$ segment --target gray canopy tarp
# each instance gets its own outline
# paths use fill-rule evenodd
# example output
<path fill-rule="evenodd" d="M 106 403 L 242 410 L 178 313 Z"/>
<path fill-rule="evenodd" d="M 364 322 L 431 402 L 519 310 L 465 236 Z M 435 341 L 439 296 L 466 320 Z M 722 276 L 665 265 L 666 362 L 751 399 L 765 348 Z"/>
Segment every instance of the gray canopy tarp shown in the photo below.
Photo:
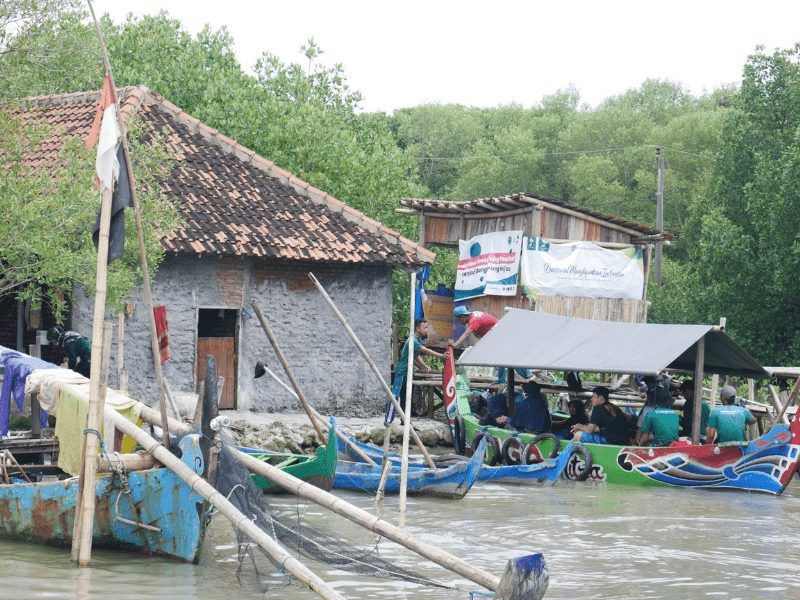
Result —
<path fill-rule="evenodd" d="M 744 376 L 754 378 L 767 377 L 766 371 L 725 333 L 707 325 L 625 323 L 563 317 L 521 309 L 509 309 L 496 326 L 471 349 L 458 359 L 458 365 L 505 367 L 609 373 L 654 374 L 667 368 L 694 372 L 697 340 L 706 335 L 704 372 Z"/>

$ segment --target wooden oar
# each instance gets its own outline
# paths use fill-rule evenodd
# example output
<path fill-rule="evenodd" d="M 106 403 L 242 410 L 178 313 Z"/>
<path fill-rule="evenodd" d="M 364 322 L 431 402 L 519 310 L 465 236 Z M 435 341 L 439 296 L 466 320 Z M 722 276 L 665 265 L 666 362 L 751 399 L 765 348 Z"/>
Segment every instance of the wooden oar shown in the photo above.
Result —
<path fill-rule="evenodd" d="M 405 422 L 406 416 L 405 412 L 381 374 L 377 366 L 363 345 L 358 337 L 352 329 L 344 316 L 329 296 L 324 288 L 312 273 L 308 273 L 309 277 L 320 292 L 346 331 L 357 348 L 368 364 L 386 393 L 388 400 L 392 403 L 397 414 L 401 418 L 401 422 Z M 435 467 L 433 460 L 416 432 L 412 427 L 410 433 L 426 462 L 431 467 Z M 412 380 L 408 379 L 407 385 L 412 385 Z M 408 360 L 413 361 L 413 357 Z"/>
<path fill-rule="evenodd" d="M 202 496 L 234 525 L 240 531 L 266 552 L 275 563 L 279 565 L 322 598 L 337 600 L 344 598 L 292 555 L 276 541 L 239 510 L 209 483 L 166 449 L 144 431 L 123 417 L 113 409 L 106 409 L 105 414 L 116 428 L 132 438 L 148 453 L 188 484 L 192 490 Z"/>

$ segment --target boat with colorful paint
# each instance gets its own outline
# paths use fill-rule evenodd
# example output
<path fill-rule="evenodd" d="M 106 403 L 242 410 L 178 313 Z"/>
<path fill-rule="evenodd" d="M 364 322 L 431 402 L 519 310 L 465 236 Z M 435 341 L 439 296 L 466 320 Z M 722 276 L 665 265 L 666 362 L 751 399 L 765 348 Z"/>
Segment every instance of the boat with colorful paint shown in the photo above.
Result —
<path fill-rule="evenodd" d="M 169 469 L 161 467 L 120 474 L 115 472 L 98 474 L 95 487 L 96 502 L 93 536 L 94 547 L 128 551 L 192 562 L 199 560 L 208 519 L 204 513 L 204 499 Z M 79 477 L 71 477 L 54 466 L 32 465 L 29 471 L 23 466 L 28 476 L 38 474 L 42 481 L 26 482 L 17 468 L 9 468 L 13 483 L 0 484 L 0 537 L 68 548 L 72 543 L 75 510 Z M 180 441 L 181 461 L 199 474 L 203 474 L 204 464 L 198 435 L 187 435 Z"/>
<path fill-rule="evenodd" d="M 766 372 L 720 328 L 698 325 L 663 325 L 615 323 L 560 317 L 527 311 L 510 310 L 494 329 L 458 361 L 459 366 L 507 367 L 512 383 L 514 369 L 521 368 L 615 373 L 656 374 L 666 369 L 689 371 L 695 366 L 695 381 L 702 381 L 703 365 L 712 372 L 750 377 L 766 376 Z M 664 485 L 680 487 L 746 490 L 780 495 L 800 467 L 800 422 L 796 419 L 788 425 L 776 424 L 752 441 L 726 444 L 695 444 L 679 441 L 665 447 L 646 447 L 585 443 L 574 448 L 565 471 L 566 478 L 635 485 Z M 559 441 L 551 434 L 534 435 L 492 426 L 483 426 L 470 407 L 470 382 L 464 370 L 457 371 L 449 348 L 443 375 L 446 408 L 456 448 L 462 450 L 482 439 L 490 440 L 487 460 L 497 462 L 512 444 L 525 462 L 541 460 L 567 448 L 567 441 Z M 550 345 L 530 344 L 536 338 L 552 340 Z M 699 424 L 699 405 L 695 409 L 695 422 Z"/>
<path fill-rule="evenodd" d="M 551 484 L 555 483 L 564 472 L 573 453 L 574 442 L 570 442 L 562 452 L 555 458 L 548 458 L 534 464 L 517 464 L 492 466 L 485 464 L 481 465 L 478 475 L 478 482 L 486 482 L 516 484 L 544 483 Z M 350 442 L 361 450 L 377 464 L 382 466 L 383 460 L 383 451 L 376 446 L 358 441 L 349 436 Z M 363 461 L 351 448 L 340 440 L 339 445 L 339 454 L 354 462 Z M 424 469 L 429 468 L 426 464 L 420 461 L 409 461 L 409 469 Z M 401 462 L 400 454 L 389 453 L 388 458 L 394 466 L 399 466 Z M 438 467 L 442 457 L 452 463 L 453 455 L 445 457 L 432 456 Z M 458 457 L 458 459 L 466 460 L 466 457 Z"/>
<path fill-rule="evenodd" d="M 337 440 L 335 435 L 329 434 L 326 446 L 317 447 L 313 455 L 308 455 L 274 452 L 256 449 L 240 447 L 239 450 L 269 464 L 277 467 L 285 472 L 326 491 L 330 491 L 334 484 L 334 477 L 337 467 Z M 266 493 L 285 493 L 284 490 L 259 475 L 251 474 L 251 478 L 254 484 Z"/>
<path fill-rule="evenodd" d="M 480 443 L 470 461 L 462 461 L 445 468 L 433 468 L 421 467 L 408 469 L 407 493 L 411 495 L 427 495 L 455 499 L 463 498 L 477 481 L 485 453 L 486 443 Z M 334 488 L 345 489 L 370 493 L 377 493 L 381 478 L 382 466 L 361 462 L 340 461 L 337 466 L 334 482 Z M 401 466 L 391 463 L 385 486 L 385 493 L 399 493 L 401 478 Z"/>

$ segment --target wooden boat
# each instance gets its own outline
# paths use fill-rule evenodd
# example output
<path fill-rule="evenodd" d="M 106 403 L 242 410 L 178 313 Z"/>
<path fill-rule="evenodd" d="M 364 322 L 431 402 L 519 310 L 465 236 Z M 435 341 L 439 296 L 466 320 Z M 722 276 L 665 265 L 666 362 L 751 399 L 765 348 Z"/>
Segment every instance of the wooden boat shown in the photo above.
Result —
<path fill-rule="evenodd" d="M 485 443 L 481 443 L 469 461 L 462 461 L 446 468 L 416 468 L 408 470 L 407 494 L 428 495 L 454 499 L 462 499 L 476 482 L 485 454 Z M 349 461 L 339 461 L 334 480 L 334 488 L 347 489 L 372 493 L 377 493 L 381 476 L 381 466 Z M 385 488 L 386 493 L 398 492 L 400 487 L 401 474 L 399 465 L 391 465 Z"/>
<path fill-rule="evenodd" d="M 113 473 L 98 474 L 96 482 L 96 504 L 93 537 L 95 547 L 130 551 L 194 562 L 199 560 L 206 527 L 203 498 L 166 467 L 131 472 L 123 477 Z M 71 546 L 78 484 L 78 478 L 68 476 L 54 466 L 36 465 L 24 468 L 29 477 L 59 478 L 53 481 L 24 482 L 21 477 L 12 475 L 14 483 L 0 485 L 0 537 L 58 546 Z M 182 461 L 197 473 L 203 473 L 204 466 L 198 435 L 187 435 L 181 441 Z"/>
<path fill-rule="evenodd" d="M 556 458 L 547 458 L 536 464 L 518 464 L 493 466 L 482 464 L 478 476 L 478 482 L 511 483 L 509 484 L 555 483 L 565 470 L 573 452 L 574 443 L 570 442 Z M 349 440 L 379 465 L 383 463 L 383 453 L 381 449 L 371 444 L 359 442 L 350 436 Z M 339 445 L 339 453 L 356 462 L 362 459 L 340 440 Z M 400 465 L 400 455 L 393 453 L 389 453 L 389 459 L 395 467 Z M 409 463 L 409 469 L 420 469 L 429 468 L 424 463 L 417 461 Z M 435 463 L 438 457 L 434 457 Z"/>
<path fill-rule="evenodd" d="M 337 443 L 335 435 L 329 434 L 327 445 L 318 447 L 313 455 L 301 455 L 286 453 L 279 453 L 256 449 L 239 447 L 241 451 L 252 456 L 257 459 L 275 466 L 299 479 L 307 482 L 326 491 L 330 491 L 334 483 L 334 474 L 337 468 Z M 255 484 L 266 493 L 284 493 L 284 490 L 260 476 L 254 474 L 250 476 Z"/>
<path fill-rule="evenodd" d="M 664 447 L 619 446 L 587 443 L 581 445 L 588 452 L 580 453 L 573 451 L 567 462 L 565 477 L 572 480 L 587 479 L 591 481 L 637 485 L 667 485 L 680 487 L 729 489 L 764 492 L 778 495 L 783 492 L 800 465 L 800 421 L 796 420 L 789 425 L 776 425 L 759 438 L 745 444 L 683 445 Z M 511 436 L 518 436 L 523 445 L 529 444 L 535 436 L 531 434 L 519 433 L 501 428 L 480 426 L 478 416 L 471 414 L 468 400 L 469 384 L 464 376 L 459 376 L 456 405 L 454 438 L 468 445 L 478 432 L 495 440 L 489 444 L 490 449 L 501 447 Z M 550 438 L 534 444 L 531 452 L 541 458 L 553 454 L 554 442 Z M 563 440 L 556 451 L 564 452 L 569 444 Z M 491 461 L 493 449 L 486 457 Z"/>

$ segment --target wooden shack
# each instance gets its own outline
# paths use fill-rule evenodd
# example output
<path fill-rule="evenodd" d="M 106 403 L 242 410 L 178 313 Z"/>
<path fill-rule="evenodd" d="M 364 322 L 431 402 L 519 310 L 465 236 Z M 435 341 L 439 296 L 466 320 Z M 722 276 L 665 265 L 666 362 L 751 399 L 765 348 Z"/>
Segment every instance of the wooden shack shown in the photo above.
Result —
<path fill-rule="evenodd" d="M 650 258 L 655 245 L 668 243 L 673 235 L 645 224 L 635 222 L 549 197 L 526 193 L 465 201 L 449 201 L 425 199 L 403 199 L 397 212 L 419 216 L 419 243 L 424 247 L 438 246 L 458 248 L 458 241 L 482 234 L 499 231 L 520 230 L 527 236 L 537 236 L 554 243 L 589 241 L 603 247 L 617 249 L 640 245 L 644 250 L 645 288 L 640 300 L 623 299 L 566 297 L 540 295 L 535 298 L 525 298 L 520 290 L 515 297 L 501 296 L 483 296 L 466 301 L 470 310 L 481 310 L 501 317 L 506 307 L 525 308 L 559 315 L 625 322 L 645 322 L 647 317 L 647 281 L 651 262 Z M 448 332 L 443 299 L 436 297 L 436 313 L 433 317 L 437 337 L 445 337 L 452 332 L 452 323 Z M 452 300 L 448 317 L 452 319 Z"/>

